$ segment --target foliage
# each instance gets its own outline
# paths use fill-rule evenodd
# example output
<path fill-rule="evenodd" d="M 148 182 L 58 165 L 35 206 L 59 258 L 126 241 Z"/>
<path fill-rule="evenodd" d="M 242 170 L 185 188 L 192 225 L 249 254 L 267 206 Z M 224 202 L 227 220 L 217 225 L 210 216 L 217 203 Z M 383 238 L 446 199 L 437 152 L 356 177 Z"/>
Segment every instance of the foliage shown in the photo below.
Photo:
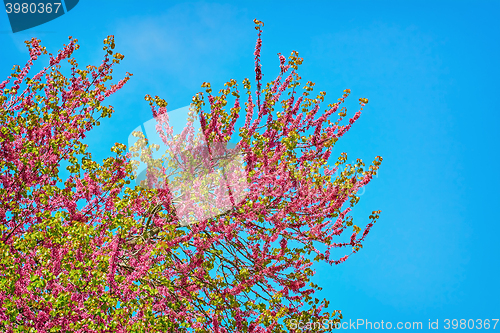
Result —
<path fill-rule="evenodd" d="M 327 164 L 333 147 L 359 117 L 367 99 L 360 99 L 361 109 L 344 125 L 339 125 L 347 111 L 340 106 L 351 91 L 345 90 L 341 99 L 319 112 L 325 93 L 309 98 L 315 84 L 308 81 L 299 95 L 300 76 L 296 72 L 303 60 L 294 50 L 288 61 L 279 53 L 280 75 L 263 88 L 260 59 L 262 22 L 255 20 L 258 37 L 255 53 L 256 105 L 252 96 L 250 80 L 244 79 L 246 123 L 239 131 L 239 141 L 234 149 L 227 148 L 241 110 L 241 93 L 235 80 L 229 80 L 215 97 L 208 82 L 201 85 L 206 90 L 193 97 L 193 115 L 183 135 L 175 139 L 170 136 L 165 100 L 146 96 L 156 120 L 170 161 L 180 156 L 184 162 L 166 166 L 181 169 L 176 178 L 166 177 L 165 161 L 153 158 L 151 145 L 138 132 L 139 142 L 125 155 L 126 145 L 117 143 L 111 150 L 116 154 L 100 163 L 94 162 L 81 140 L 102 118 L 110 117 L 114 109 L 101 103 L 125 84 L 131 75 L 108 87 L 104 84 L 112 78 L 112 67 L 123 59 L 123 55 L 114 52 L 114 38 L 110 35 L 104 42 L 105 57 L 102 64 L 81 70 L 72 55 L 79 47 L 75 38 L 56 56 L 50 55 L 50 65 L 31 78 L 27 76 L 35 60 L 46 51 L 36 39 L 27 42 L 31 58 L 23 69 L 16 65 L 12 75 L 0 85 L 0 155 L 0 215 L 2 232 L 0 274 L 0 328 L 11 332 L 42 331 L 51 332 L 168 332 L 181 331 L 212 332 L 287 332 L 287 320 L 338 322 L 342 317 L 340 311 L 325 312 L 329 302 L 312 297 L 320 287 L 311 282 L 313 260 L 337 265 L 349 257 L 332 258 L 331 249 L 349 246 L 355 254 L 381 211 L 374 211 L 363 233 L 347 214 L 358 201 L 357 191 L 371 181 L 383 158 L 377 157 L 367 171 L 360 159 L 353 165 L 347 164 L 347 155 L 343 152 L 332 169 Z M 180 209 L 179 200 L 189 195 L 215 196 L 219 204 L 226 183 L 201 182 L 190 193 L 184 184 L 207 170 L 234 177 L 247 188 L 229 192 L 230 204 L 225 211 L 203 216 L 210 207 L 187 205 Z M 129 187 L 136 164 L 134 156 L 148 163 L 148 185 Z M 245 173 L 228 172 L 227 155 L 242 157 L 245 164 Z M 198 116 L 202 126 L 202 135 L 194 138 L 191 125 Z M 334 237 L 352 228 L 349 242 L 334 242 Z M 71 65 L 71 74 L 66 78 L 60 71 L 63 59 Z M 70 177 L 61 180 L 59 168 L 65 160 Z M 234 106 L 226 111 L 229 96 L 235 97 Z M 337 112 L 340 116 L 334 124 L 328 119 Z M 337 177 L 332 177 L 342 165 L 344 170 Z M 204 112 L 206 92 L 209 110 Z M 12 88 L 5 89 L 13 78 Z"/>

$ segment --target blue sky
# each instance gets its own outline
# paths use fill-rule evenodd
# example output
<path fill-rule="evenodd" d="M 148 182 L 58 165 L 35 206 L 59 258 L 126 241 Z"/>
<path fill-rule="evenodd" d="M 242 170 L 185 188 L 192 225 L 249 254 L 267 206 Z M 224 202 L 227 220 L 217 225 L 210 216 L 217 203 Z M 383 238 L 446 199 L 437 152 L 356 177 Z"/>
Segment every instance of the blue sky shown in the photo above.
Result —
<path fill-rule="evenodd" d="M 499 178 L 494 175 L 499 162 L 499 130 L 498 85 L 500 50 L 499 25 L 500 5 L 499 1 L 379 1 L 375 2 L 349 1 L 243 1 L 194 2 L 154 1 L 81 1 L 72 11 L 53 21 L 16 34 L 11 32 L 6 13 L 0 16 L 0 76 L 5 79 L 14 64 L 24 65 L 28 55 L 22 41 L 38 36 L 51 52 L 58 51 L 71 35 L 79 39 L 82 48 L 75 54 L 80 65 L 97 64 L 102 58 L 102 40 L 109 34 L 115 34 L 116 50 L 126 56 L 116 73 L 132 72 L 134 76 L 124 88 L 107 101 L 115 107 L 115 114 L 90 133 L 87 140 L 94 157 L 105 158 L 114 142 L 127 143 L 130 131 L 151 118 L 149 106 L 143 99 L 145 94 L 158 95 L 168 101 L 170 111 L 186 106 L 205 80 L 217 91 L 231 78 L 238 80 L 254 77 L 253 53 L 256 39 L 253 18 L 265 22 L 262 53 L 264 80 L 272 80 L 278 71 L 278 51 L 287 56 L 295 49 L 305 60 L 299 72 L 304 81 L 315 81 L 317 90 L 327 91 L 325 105 L 337 100 L 348 87 L 352 92 L 346 103 L 349 116 L 357 110 L 359 97 L 370 99 L 361 117 L 337 145 L 332 159 L 346 151 L 350 161 L 361 158 L 368 163 L 378 154 L 384 158 L 379 174 L 367 187 L 354 211 L 354 217 L 365 226 L 372 210 L 382 210 L 381 217 L 368 236 L 363 249 L 342 265 L 317 267 L 316 281 L 325 288 L 320 296 L 330 299 L 332 309 L 341 309 L 345 320 L 367 319 L 373 322 L 421 322 L 426 329 L 429 321 L 438 321 L 442 331 L 445 319 L 500 319 L 499 254 Z"/>

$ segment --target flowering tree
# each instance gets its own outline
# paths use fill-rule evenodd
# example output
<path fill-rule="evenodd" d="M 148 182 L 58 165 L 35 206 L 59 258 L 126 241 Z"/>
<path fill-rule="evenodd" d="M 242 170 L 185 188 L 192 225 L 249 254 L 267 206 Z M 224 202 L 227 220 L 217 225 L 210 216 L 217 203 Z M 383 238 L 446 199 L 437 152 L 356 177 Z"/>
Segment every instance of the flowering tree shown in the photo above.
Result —
<path fill-rule="evenodd" d="M 114 51 L 114 39 L 110 35 L 104 42 L 105 57 L 102 65 L 81 70 L 72 55 L 78 47 L 74 38 L 56 57 L 50 56 L 50 66 L 31 78 L 27 76 L 34 62 L 45 50 L 35 38 L 28 43 L 31 57 L 24 69 L 17 66 L 9 79 L 1 84 L 0 216 L 2 232 L 0 274 L 0 327 L 5 331 L 73 332 L 182 332 L 273 332 L 294 331 L 292 321 L 328 323 L 331 328 L 342 318 L 340 311 L 326 312 L 329 301 L 315 299 L 313 295 L 320 287 L 311 282 L 313 260 L 339 264 L 349 257 L 333 258 L 332 249 L 346 247 L 357 253 L 380 211 L 374 211 L 363 233 L 348 214 L 360 198 L 355 194 L 373 178 L 382 160 L 378 155 L 367 171 L 360 159 L 353 165 L 347 164 L 347 155 L 343 152 L 332 169 L 327 164 L 334 144 L 360 116 L 360 110 L 344 125 L 340 125 L 347 112 L 341 106 L 350 91 L 346 90 L 339 100 L 319 112 L 326 93 L 310 98 L 314 83 L 308 81 L 302 94 L 297 92 L 300 80 L 297 70 L 303 59 L 294 51 L 288 61 L 279 53 L 280 74 L 263 88 L 260 59 L 262 22 L 255 20 L 258 36 L 255 54 L 256 90 L 254 99 L 249 79 L 242 81 L 246 94 L 244 126 L 239 129 L 239 142 L 232 148 L 228 148 L 240 111 L 240 91 L 235 80 L 230 80 L 217 95 L 212 95 L 210 83 L 203 83 L 210 108 L 204 112 L 205 95 L 201 92 L 192 98 L 193 112 L 187 127 L 180 137 L 172 137 L 164 100 L 146 95 L 169 158 L 153 158 L 154 145 L 138 132 L 138 142 L 125 155 L 126 145 L 116 144 L 111 150 L 116 154 L 100 163 L 93 161 L 81 139 L 103 118 L 111 116 L 113 109 L 102 105 L 102 101 L 123 86 L 130 74 L 116 84 L 106 87 L 105 82 L 112 79 L 112 67 L 124 57 Z M 139 186 L 128 186 L 137 165 L 134 156 L 147 163 L 147 180 Z M 63 60 L 69 61 L 71 74 L 66 78 L 59 70 Z M 350 239 L 336 243 L 333 238 L 351 228 Z M 70 174 L 63 182 L 58 171 L 64 161 Z M 201 134 L 195 137 L 191 124 L 198 118 L 201 124 Z M 219 183 L 211 178 L 197 179 L 201 173 L 218 174 Z M 243 174 L 233 162 L 235 156 L 245 164 Z M 226 111 L 230 96 L 234 97 L 234 106 Z M 339 117 L 334 124 L 329 118 L 338 112 Z M 319 325 L 301 331 L 318 331 Z M 360 98 L 361 110 L 368 100 Z M 4 90 L 13 78 L 12 87 Z"/>

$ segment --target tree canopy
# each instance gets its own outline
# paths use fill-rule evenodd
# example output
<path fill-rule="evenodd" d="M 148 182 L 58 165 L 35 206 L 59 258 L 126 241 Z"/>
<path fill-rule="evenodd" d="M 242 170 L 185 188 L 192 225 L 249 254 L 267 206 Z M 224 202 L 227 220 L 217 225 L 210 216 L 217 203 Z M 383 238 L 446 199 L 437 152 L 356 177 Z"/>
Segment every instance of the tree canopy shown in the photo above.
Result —
<path fill-rule="evenodd" d="M 77 39 L 72 38 L 57 55 L 49 54 L 49 66 L 29 77 L 34 62 L 48 53 L 37 38 L 27 42 L 31 58 L 24 67 L 14 66 L 12 74 L 0 86 L 0 217 L 1 221 L 0 304 L 0 328 L 10 332 L 294 332 L 287 325 L 288 320 L 339 322 L 342 317 L 340 310 L 326 311 L 330 301 L 312 297 L 321 287 L 311 282 L 315 260 L 335 265 L 346 260 L 349 255 L 336 257 L 332 250 L 345 247 L 354 253 L 360 250 L 364 239 L 379 216 L 380 211 L 374 211 L 363 228 L 356 225 L 349 213 L 359 200 L 358 191 L 372 180 L 382 160 L 378 155 L 368 169 L 360 158 L 353 164 L 347 164 L 347 155 L 342 153 L 332 168 L 327 163 L 336 143 L 355 123 L 368 100 L 360 99 L 361 108 L 343 125 L 347 110 L 342 105 L 351 92 L 348 88 L 336 102 L 320 110 L 326 95 L 323 91 L 313 96 L 314 83 L 309 81 L 299 90 L 301 83 L 297 68 L 304 62 L 295 51 L 287 58 L 278 53 L 280 74 L 264 86 L 260 62 L 262 22 L 255 20 L 258 36 L 255 52 L 255 92 L 249 79 L 243 80 L 242 86 L 230 79 L 216 95 L 209 82 L 201 84 L 204 90 L 193 97 L 189 123 L 181 136 L 173 137 L 168 122 L 167 103 L 159 97 L 146 96 L 163 143 L 168 149 L 160 160 L 152 155 L 156 147 L 138 131 L 136 144 L 128 147 L 118 142 L 111 149 L 113 155 L 100 162 L 94 161 L 83 141 L 86 133 L 114 114 L 114 108 L 102 102 L 124 86 L 132 73 L 112 85 L 113 69 L 125 57 L 115 51 L 114 36 L 104 39 L 104 58 L 101 64 L 80 69 L 73 53 L 80 48 Z M 133 186 L 139 161 L 147 163 L 147 176 L 143 183 Z M 240 113 L 245 113 L 245 125 L 237 130 L 235 125 Z M 198 119 L 202 131 L 195 136 L 191 124 Z M 240 139 L 233 148 L 228 145 L 235 133 Z M 65 162 L 70 176 L 62 178 L 61 168 Z M 65 76 L 61 67 L 68 63 L 70 74 Z M 349 240 L 335 242 L 345 231 Z M 200 177 L 209 173 L 217 178 Z"/>

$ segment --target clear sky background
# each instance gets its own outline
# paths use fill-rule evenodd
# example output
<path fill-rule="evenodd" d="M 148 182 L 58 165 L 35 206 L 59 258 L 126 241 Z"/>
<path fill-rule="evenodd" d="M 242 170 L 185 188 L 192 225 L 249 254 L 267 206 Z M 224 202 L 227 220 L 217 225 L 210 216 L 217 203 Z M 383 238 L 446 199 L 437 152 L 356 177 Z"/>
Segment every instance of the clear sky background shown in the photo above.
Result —
<path fill-rule="evenodd" d="M 316 88 L 327 92 L 325 105 L 336 101 L 348 87 L 352 92 L 346 103 L 350 117 L 357 111 L 359 97 L 370 99 L 360 119 L 338 143 L 331 160 L 347 151 L 349 162 L 361 157 L 368 164 L 377 154 L 384 158 L 379 174 L 367 187 L 353 213 L 359 224 L 365 225 L 372 210 L 382 209 L 381 217 L 368 236 L 363 249 L 339 266 L 317 266 L 316 282 L 325 287 L 320 296 L 331 300 L 331 309 L 341 309 L 346 320 L 366 319 L 373 322 L 422 322 L 426 329 L 429 321 L 438 321 L 442 331 L 445 319 L 500 319 L 499 254 L 499 177 L 495 176 L 499 161 L 499 117 L 500 1 L 237 1 L 195 2 L 153 1 L 81 1 L 73 10 L 58 19 L 17 34 L 11 32 L 6 14 L 0 14 L 0 79 L 5 79 L 14 64 L 24 65 L 29 57 L 23 41 L 37 36 L 55 54 L 71 35 L 79 39 L 82 48 L 75 53 L 80 65 L 97 64 L 103 59 L 102 41 L 109 33 L 116 36 L 116 51 L 126 55 L 115 76 L 127 71 L 135 74 L 124 88 L 107 101 L 115 107 L 115 114 L 90 133 L 86 141 L 96 159 L 107 157 L 114 142 L 128 143 L 129 132 L 152 117 L 144 94 L 158 95 L 167 101 L 169 111 L 186 106 L 205 80 L 217 91 L 230 79 L 254 78 L 253 53 L 256 39 L 253 18 L 264 21 L 262 56 L 264 81 L 272 80 L 279 71 L 278 51 L 287 56 L 295 49 L 305 60 L 299 71 L 304 81 L 316 81 Z"/>

